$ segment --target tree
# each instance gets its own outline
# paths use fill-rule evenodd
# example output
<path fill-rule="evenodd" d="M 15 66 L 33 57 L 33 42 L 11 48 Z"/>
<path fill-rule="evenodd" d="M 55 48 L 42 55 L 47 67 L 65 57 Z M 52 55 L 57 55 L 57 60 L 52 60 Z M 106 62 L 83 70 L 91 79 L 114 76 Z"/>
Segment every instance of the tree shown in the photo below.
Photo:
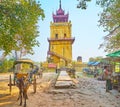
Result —
<path fill-rule="evenodd" d="M 80 2 L 77 4 L 77 8 L 86 9 L 87 7 L 87 2 L 90 2 L 92 0 L 76 0 Z"/>
<path fill-rule="evenodd" d="M 105 47 L 104 51 L 106 52 L 110 52 L 108 53 L 113 52 L 119 50 L 120 50 L 120 34 L 117 35 L 109 37 L 109 40 L 107 37 L 107 40 L 105 36 L 104 41 L 102 44 L 101 43 L 99 48 L 104 48 Z"/>
<path fill-rule="evenodd" d="M 100 61 L 104 58 L 101 56 L 97 56 L 99 57 L 91 57 L 90 56 L 89 61 L 95 62 L 96 61 Z"/>
<path fill-rule="evenodd" d="M 18 51 L 27 51 L 27 53 L 33 53 L 33 47 L 37 45 L 38 47 L 39 43 L 36 39 L 38 36 L 37 22 L 40 17 L 41 17 L 43 20 L 44 16 L 45 18 L 43 9 L 41 9 L 40 5 L 41 4 L 35 1 L 37 0 L 1 0 L 0 5 L 0 14 L 1 12 L 0 19 L 0 50 L 1 50 L 7 55 L 13 51 L 13 50 Z"/>
<path fill-rule="evenodd" d="M 104 9 L 100 16 L 101 16 L 99 22 L 101 27 L 102 26 L 103 26 L 105 31 L 107 31 L 110 33 L 104 37 L 104 42 L 100 45 L 100 49 L 101 47 L 105 47 L 105 51 L 110 52 L 112 52 L 120 49 L 120 1 L 118 0 L 114 0 L 113 2 L 109 3 L 109 4 L 106 9 L 105 7 Z"/>
<path fill-rule="evenodd" d="M 103 8 L 103 11 L 100 15 L 99 13 L 100 17 L 99 23 L 104 29 L 104 31 L 108 31 L 110 33 L 104 37 L 104 41 L 101 45 L 100 43 L 100 48 L 101 48 L 105 47 L 105 51 L 110 52 L 115 51 L 119 49 L 120 49 L 120 0 L 96 0 L 96 4 L 97 4 Z M 79 1 L 78 6 L 78 8 L 85 9 L 86 9 L 87 5 L 87 2 L 92 0 L 77 0 Z"/>
<path fill-rule="evenodd" d="M 14 60 L 9 59 L 8 61 L 8 59 L 4 59 L 4 60 L 5 61 L 1 62 L 0 67 L 0 72 L 5 72 L 12 71 L 13 64 Z"/>

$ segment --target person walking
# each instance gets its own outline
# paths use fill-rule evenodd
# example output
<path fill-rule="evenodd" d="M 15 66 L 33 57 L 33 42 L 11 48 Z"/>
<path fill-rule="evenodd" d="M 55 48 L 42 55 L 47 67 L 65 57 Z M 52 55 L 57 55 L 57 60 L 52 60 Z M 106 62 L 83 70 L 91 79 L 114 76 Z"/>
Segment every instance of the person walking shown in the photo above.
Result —
<path fill-rule="evenodd" d="M 108 91 L 112 89 L 111 78 L 111 72 L 109 71 L 107 66 L 105 66 L 104 69 L 104 75 L 106 82 L 106 92 L 110 92 Z"/>

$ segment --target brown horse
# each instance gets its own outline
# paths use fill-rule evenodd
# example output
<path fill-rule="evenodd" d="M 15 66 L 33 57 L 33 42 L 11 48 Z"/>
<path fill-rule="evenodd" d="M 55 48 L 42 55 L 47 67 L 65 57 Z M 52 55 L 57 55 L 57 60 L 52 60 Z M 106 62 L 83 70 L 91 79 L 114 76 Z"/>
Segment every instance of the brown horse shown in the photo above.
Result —
<path fill-rule="evenodd" d="M 28 99 L 27 92 L 28 89 L 30 85 L 29 76 L 28 74 L 18 74 L 17 73 L 16 78 L 17 76 L 16 85 L 19 89 L 19 96 L 17 100 L 20 100 L 20 107 L 22 104 L 22 98 L 24 98 L 24 107 L 26 107 L 26 100 Z"/>

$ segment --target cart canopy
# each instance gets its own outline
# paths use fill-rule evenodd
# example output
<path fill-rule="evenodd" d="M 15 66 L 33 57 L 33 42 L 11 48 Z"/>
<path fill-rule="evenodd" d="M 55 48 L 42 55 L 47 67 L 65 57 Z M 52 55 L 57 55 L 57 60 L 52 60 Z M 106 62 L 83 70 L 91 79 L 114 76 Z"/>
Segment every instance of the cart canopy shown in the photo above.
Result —
<path fill-rule="evenodd" d="M 22 63 L 27 63 L 33 65 L 33 61 L 29 59 L 18 59 L 20 60 L 16 60 L 14 63 L 14 65 Z"/>

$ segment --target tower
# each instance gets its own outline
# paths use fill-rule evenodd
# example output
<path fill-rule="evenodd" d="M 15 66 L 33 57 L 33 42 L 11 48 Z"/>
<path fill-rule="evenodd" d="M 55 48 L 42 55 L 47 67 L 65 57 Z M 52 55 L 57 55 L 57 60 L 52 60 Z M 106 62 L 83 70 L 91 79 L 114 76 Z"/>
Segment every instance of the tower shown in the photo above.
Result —
<path fill-rule="evenodd" d="M 50 23 L 50 38 L 48 38 L 49 45 L 48 54 L 49 58 L 51 61 L 51 62 L 55 63 L 60 66 L 67 66 L 72 60 L 72 45 L 75 39 L 76 38 L 72 38 L 71 33 L 71 25 L 72 27 L 71 21 L 68 21 L 69 13 L 65 14 L 64 10 L 62 8 L 61 4 L 61 0 L 60 0 L 59 7 L 59 8 L 56 12 L 56 14 L 53 13 L 53 22 Z"/>

